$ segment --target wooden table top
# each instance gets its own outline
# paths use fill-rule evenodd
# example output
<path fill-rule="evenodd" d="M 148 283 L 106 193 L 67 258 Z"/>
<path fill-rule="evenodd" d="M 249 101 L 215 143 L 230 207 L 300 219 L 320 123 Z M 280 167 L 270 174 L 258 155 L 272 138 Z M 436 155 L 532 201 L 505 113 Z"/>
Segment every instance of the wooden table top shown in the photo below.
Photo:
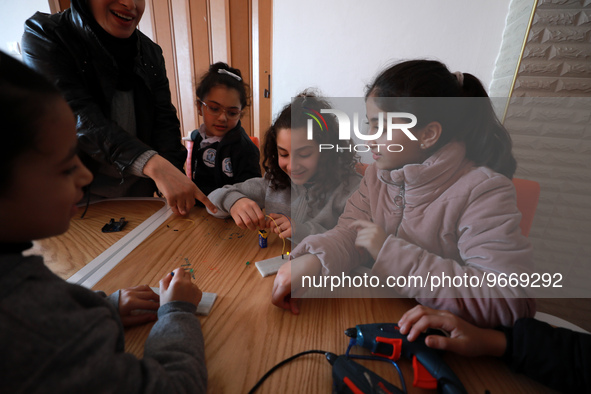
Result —
<path fill-rule="evenodd" d="M 83 219 L 79 218 L 84 208 L 79 209 L 79 214 L 71 220 L 69 230 L 65 233 L 58 236 L 45 239 L 34 242 L 34 247 L 27 251 L 26 254 L 39 254 L 44 256 L 45 264 L 55 273 L 63 279 L 67 279 L 95 258 L 102 252 L 121 239 L 154 213 L 163 207 L 165 202 L 159 199 L 143 199 L 133 201 L 107 200 L 94 203 L 90 205 Z M 129 222 L 122 231 L 113 233 L 105 233 L 101 231 L 102 227 L 112 219 L 118 221 L 123 217 Z"/>
<path fill-rule="evenodd" d="M 283 248 L 283 242 L 272 233 L 268 238 L 268 248 L 262 249 L 258 246 L 258 233 L 239 229 L 232 220 L 222 220 L 210 217 L 203 208 L 194 208 L 186 218 L 171 216 L 93 287 L 109 294 L 121 288 L 144 284 L 155 286 L 164 275 L 188 261 L 195 270 L 195 281 L 203 291 L 217 293 L 218 297 L 209 315 L 199 317 L 202 324 L 208 373 L 208 393 L 247 393 L 264 374 L 277 363 L 299 352 L 314 349 L 343 354 L 349 344 L 343 330 L 358 324 L 382 322 L 397 322 L 404 312 L 417 304 L 413 299 L 302 299 L 300 316 L 271 305 L 270 299 L 274 276 L 262 278 L 253 262 L 280 255 Z M 541 385 L 521 375 L 514 374 L 497 359 L 486 357 L 470 359 L 446 353 L 445 360 L 464 384 L 469 393 L 552 392 Z M 118 240 L 105 239 L 97 233 L 95 220 L 75 221 L 69 232 L 51 241 L 46 241 L 36 250 L 53 259 L 49 267 L 66 279 L 80 266 L 78 259 L 88 262 L 102 252 L 101 248 Z M 331 368 L 322 354 L 310 354 L 299 358 L 277 370 L 259 389 L 256 393 L 330 393 L 332 386 Z M 111 217 L 146 218 L 161 207 L 161 202 L 120 201 L 95 204 L 96 220 L 100 225 Z M 126 329 L 126 351 L 142 358 L 144 343 L 153 324 Z M 392 366 L 382 362 L 370 361 L 363 364 L 400 387 L 400 379 Z M 436 391 L 412 388 L 412 366 L 410 361 L 401 359 L 400 364 L 409 393 L 432 393 Z"/>

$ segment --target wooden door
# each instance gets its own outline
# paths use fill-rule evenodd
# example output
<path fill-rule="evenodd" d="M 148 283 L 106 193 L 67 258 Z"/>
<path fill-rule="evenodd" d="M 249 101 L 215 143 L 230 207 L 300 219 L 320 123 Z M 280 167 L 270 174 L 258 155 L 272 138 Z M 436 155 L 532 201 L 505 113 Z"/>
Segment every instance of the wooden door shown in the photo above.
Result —
<path fill-rule="evenodd" d="M 271 119 L 271 101 L 270 97 L 272 21 L 272 0 L 147 0 L 145 13 L 139 28 L 163 48 L 174 103 L 179 113 L 183 135 L 187 135 L 201 123 L 196 110 L 196 86 L 201 77 L 208 69 L 210 64 L 221 61 L 241 70 L 245 82 L 251 87 L 251 104 L 242 119 L 242 124 L 248 135 L 261 137 L 270 125 Z"/>
<path fill-rule="evenodd" d="M 272 109 L 271 105 L 272 83 L 272 8 L 273 0 L 254 0 L 253 9 L 256 8 L 252 18 L 253 24 L 252 55 L 253 75 L 253 84 L 252 88 L 253 94 L 252 106 L 253 110 L 253 125 L 254 135 L 258 137 L 262 142 L 266 131 L 270 126 L 272 122 Z"/>
<path fill-rule="evenodd" d="M 70 0 L 48 0 L 50 10 L 51 14 L 63 11 L 70 7 Z"/>

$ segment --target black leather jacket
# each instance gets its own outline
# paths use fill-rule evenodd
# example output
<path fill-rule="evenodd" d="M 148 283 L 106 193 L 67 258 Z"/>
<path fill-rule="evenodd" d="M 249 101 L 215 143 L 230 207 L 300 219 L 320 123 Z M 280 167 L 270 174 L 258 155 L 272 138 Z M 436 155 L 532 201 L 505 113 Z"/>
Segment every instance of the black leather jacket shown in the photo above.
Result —
<path fill-rule="evenodd" d="M 112 165 L 120 175 L 140 155 L 152 148 L 182 171 L 187 151 L 181 143 L 180 124 L 173 106 L 161 48 L 138 30 L 136 30 L 138 50 L 133 70 L 135 81 L 133 89 L 136 120 L 137 137 L 130 134 L 110 119 L 111 105 L 119 72 L 116 63 L 111 55 L 103 46 L 87 22 L 89 11 L 84 0 L 72 0 L 72 7 L 59 14 L 49 15 L 39 12 L 26 21 L 22 44 L 24 62 L 56 83 L 74 112 L 77 122 L 77 130 L 82 159 L 94 173 L 100 163 Z"/>

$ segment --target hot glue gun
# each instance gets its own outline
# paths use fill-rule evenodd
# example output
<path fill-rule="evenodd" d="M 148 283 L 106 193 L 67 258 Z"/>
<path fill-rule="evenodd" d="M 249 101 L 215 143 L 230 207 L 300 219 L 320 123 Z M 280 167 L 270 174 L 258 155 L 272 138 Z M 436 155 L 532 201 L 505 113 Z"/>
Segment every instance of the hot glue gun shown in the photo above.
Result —
<path fill-rule="evenodd" d="M 414 373 L 413 386 L 428 389 L 438 389 L 438 392 L 448 394 L 462 394 L 467 393 L 462 383 L 440 356 L 439 352 L 426 346 L 424 342 L 426 335 L 422 333 L 414 342 L 409 342 L 405 335 L 401 334 L 397 325 L 393 323 L 376 323 L 359 325 L 345 330 L 345 335 L 351 337 L 354 344 L 368 349 L 376 356 L 396 361 L 402 356 L 408 359 L 412 360 Z"/>
<path fill-rule="evenodd" d="M 333 353 L 326 353 L 326 357 L 333 368 L 332 372 L 333 378 L 333 393 L 346 394 L 404 394 L 404 392 L 378 375 L 347 357 L 343 355 L 339 356 Z"/>

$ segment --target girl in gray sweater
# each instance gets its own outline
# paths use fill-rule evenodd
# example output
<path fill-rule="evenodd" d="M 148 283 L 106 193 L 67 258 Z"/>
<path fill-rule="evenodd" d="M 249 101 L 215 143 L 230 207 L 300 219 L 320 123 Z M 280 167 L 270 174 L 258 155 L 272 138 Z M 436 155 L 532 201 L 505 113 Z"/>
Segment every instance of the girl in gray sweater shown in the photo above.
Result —
<path fill-rule="evenodd" d="M 345 144 L 338 140 L 338 125 L 336 120 L 331 114 L 320 114 L 321 109 L 328 109 L 331 105 L 308 92 L 303 92 L 284 108 L 266 134 L 263 150 L 265 174 L 263 178 L 253 178 L 239 184 L 229 185 L 214 191 L 207 197 L 219 210 L 214 216 L 222 218 L 231 216 L 239 227 L 254 230 L 269 228 L 282 238 L 291 238 L 293 242 L 298 243 L 308 235 L 321 233 L 335 226 L 350 195 L 358 188 L 361 177 L 354 169 L 357 162 L 354 152 L 347 151 L 327 150 L 320 152 L 320 144 Z M 312 122 L 312 139 L 308 135 L 308 120 L 319 119 Z"/>
<path fill-rule="evenodd" d="M 75 119 L 67 103 L 51 84 L 10 56 L 0 52 L 0 117 L 3 123 L 0 151 L 0 277 L 0 346 L 2 353 L 0 360 L 0 392 L 7 393 L 169 393 L 205 392 L 207 376 L 204 364 L 203 338 L 199 321 L 194 314 L 202 293 L 182 269 L 177 269 L 173 277 L 170 273 L 160 281 L 160 298 L 146 286 L 124 289 L 110 296 L 68 283 L 53 274 L 44 264 L 40 256 L 23 256 L 22 251 L 31 247 L 31 241 L 64 233 L 77 209 L 76 204 L 83 196 L 82 188 L 91 182 L 93 176 L 78 158 Z M 157 320 L 145 344 L 144 357 L 140 360 L 124 351 L 124 327 L 156 320 L 153 313 L 135 315 L 131 312 L 138 309 L 158 309 Z"/>

